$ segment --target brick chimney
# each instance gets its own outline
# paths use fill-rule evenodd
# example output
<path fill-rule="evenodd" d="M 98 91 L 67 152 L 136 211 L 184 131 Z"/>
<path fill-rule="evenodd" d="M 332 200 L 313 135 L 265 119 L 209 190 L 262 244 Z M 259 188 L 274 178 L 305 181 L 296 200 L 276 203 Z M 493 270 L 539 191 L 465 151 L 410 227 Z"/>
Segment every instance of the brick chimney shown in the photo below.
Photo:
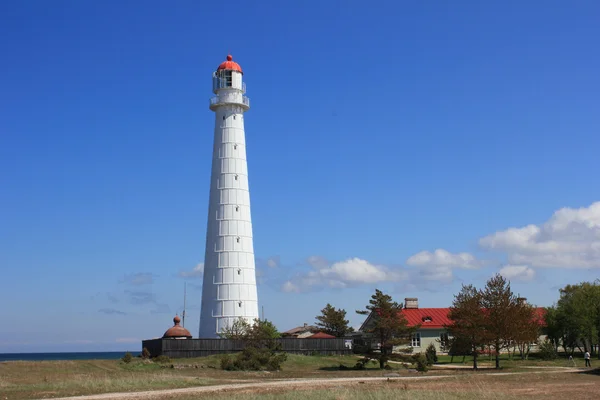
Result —
<path fill-rule="evenodd" d="M 405 298 L 404 307 L 406 309 L 418 309 L 418 298 Z"/>

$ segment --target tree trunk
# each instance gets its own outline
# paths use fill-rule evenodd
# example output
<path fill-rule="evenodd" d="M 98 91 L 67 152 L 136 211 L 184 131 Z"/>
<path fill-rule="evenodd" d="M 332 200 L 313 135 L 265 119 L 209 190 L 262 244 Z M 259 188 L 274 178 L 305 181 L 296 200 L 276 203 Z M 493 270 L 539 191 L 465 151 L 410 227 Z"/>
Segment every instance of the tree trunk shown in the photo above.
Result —
<path fill-rule="evenodd" d="M 477 360 L 478 352 L 476 349 L 473 353 L 473 370 L 477 371 L 478 369 Z"/>
<path fill-rule="evenodd" d="M 500 345 L 498 341 L 495 344 L 495 367 L 496 369 L 500 369 Z"/>

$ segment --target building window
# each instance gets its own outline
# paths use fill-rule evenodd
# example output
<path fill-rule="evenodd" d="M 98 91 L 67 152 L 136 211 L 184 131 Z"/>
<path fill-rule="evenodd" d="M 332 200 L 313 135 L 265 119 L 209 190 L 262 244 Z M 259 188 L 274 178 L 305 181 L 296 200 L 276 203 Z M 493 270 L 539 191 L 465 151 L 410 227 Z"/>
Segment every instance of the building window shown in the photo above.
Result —
<path fill-rule="evenodd" d="M 237 237 L 236 239 L 237 243 L 240 243 L 240 237 Z"/>
<path fill-rule="evenodd" d="M 234 121 L 236 119 L 236 115 L 234 115 L 233 117 Z"/>
<path fill-rule="evenodd" d="M 419 332 L 416 333 L 411 336 L 411 343 L 412 347 L 420 347 L 421 345 L 421 337 Z"/>
<path fill-rule="evenodd" d="M 240 300 L 238 303 L 239 307 L 242 307 L 242 303 Z"/>
<path fill-rule="evenodd" d="M 239 206 L 235 206 L 235 211 L 238 212 L 239 210 Z"/>
<path fill-rule="evenodd" d="M 237 144 L 234 144 L 234 150 L 237 149 Z"/>
<path fill-rule="evenodd" d="M 237 173 L 235 176 L 235 180 L 238 180 L 238 176 Z"/>
<path fill-rule="evenodd" d="M 241 268 L 238 268 L 237 273 L 238 271 L 238 275 L 241 275 Z"/>

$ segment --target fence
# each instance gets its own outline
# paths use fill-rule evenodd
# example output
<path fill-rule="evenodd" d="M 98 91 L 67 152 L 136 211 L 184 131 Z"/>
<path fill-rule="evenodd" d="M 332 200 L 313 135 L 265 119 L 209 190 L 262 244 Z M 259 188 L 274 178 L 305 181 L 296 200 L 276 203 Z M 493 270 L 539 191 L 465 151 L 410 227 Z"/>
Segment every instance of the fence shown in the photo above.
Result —
<path fill-rule="evenodd" d="M 185 358 L 200 357 L 218 354 L 232 353 L 241 351 L 244 347 L 244 342 L 240 340 L 226 339 L 153 339 L 142 341 L 142 348 L 147 348 L 152 357 L 163 355 L 173 358 Z M 352 338 L 309 339 L 311 338 L 280 338 L 274 340 L 279 346 L 281 350 L 287 353 L 311 355 L 313 354 L 326 355 L 348 355 L 353 354 L 352 347 Z"/>

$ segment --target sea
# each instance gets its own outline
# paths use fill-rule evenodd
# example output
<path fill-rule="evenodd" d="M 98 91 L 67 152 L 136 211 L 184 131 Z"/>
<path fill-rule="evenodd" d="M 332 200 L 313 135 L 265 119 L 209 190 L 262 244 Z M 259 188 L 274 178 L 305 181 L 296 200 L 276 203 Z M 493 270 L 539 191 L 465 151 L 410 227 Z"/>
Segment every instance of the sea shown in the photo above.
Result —
<path fill-rule="evenodd" d="M 124 356 L 125 351 L 119 352 L 73 352 L 51 353 L 0 353 L 0 362 L 7 361 L 34 361 L 57 360 L 83 360 L 106 359 L 118 359 Z M 131 352 L 132 356 L 137 356 L 140 352 Z"/>

